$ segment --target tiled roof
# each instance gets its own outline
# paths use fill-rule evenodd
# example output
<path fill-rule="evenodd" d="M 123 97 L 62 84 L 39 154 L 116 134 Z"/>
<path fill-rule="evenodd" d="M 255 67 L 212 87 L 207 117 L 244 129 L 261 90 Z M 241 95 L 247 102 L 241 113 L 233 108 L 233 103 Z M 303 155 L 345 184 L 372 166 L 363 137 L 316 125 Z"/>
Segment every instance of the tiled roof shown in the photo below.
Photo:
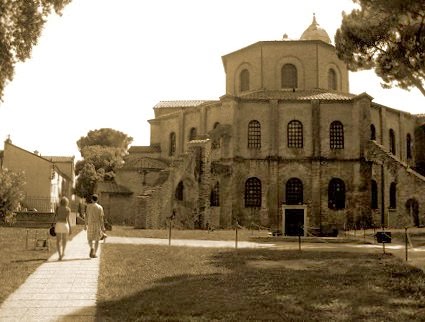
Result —
<path fill-rule="evenodd" d="M 144 146 L 132 146 L 129 148 L 129 152 L 132 153 L 150 153 L 161 152 L 161 149 L 159 144 L 154 144 L 156 145 Z"/>
<path fill-rule="evenodd" d="M 318 100 L 338 100 L 336 101 L 345 100 L 350 100 L 357 95 L 352 94 L 329 91 L 317 89 L 317 90 L 296 91 L 288 90 L 259 91 L 245 94 L 240 96 L 241 98 L 246 99 L 252 99 L 265 100 L 269 99 L 288 100 L 299 100 L 303 101 Z"/>
<path fill-rule="evenodd" d="M 48 160 L 52 162 L 72 162 L 74 161 L 74 157 L 64 156 L 42 156 L 43 158 Z"/>
<path fill-rule="evenodd" d="M 169 108 L 194 107 L 210 102 L 214 102 L 216 101 L 208 100 L 178 100 L 174 101 L 161 101 L 153 107 L 155 108 L 153 109 L 164 108 Z"/>
<path fill-rule="evenodd" d="M 97 184 L 97 191 L 101 192 L 102 193 L 106 193 L 125 194 L 132 194 L 133 192 L 127 188 L 123 186 L 119 185 L 115 182 L 101 182 Z"/>

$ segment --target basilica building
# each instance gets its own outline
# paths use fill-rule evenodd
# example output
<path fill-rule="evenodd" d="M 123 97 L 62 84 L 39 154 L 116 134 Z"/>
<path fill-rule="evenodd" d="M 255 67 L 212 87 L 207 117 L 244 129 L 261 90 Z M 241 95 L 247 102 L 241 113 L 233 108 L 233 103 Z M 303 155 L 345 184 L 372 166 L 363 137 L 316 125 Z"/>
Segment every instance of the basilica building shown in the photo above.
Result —
<path fill-rule="evenodd" d="M 118 171 L 115 184 L 99 185 L 98 190 L 107 215 L 113 222 L 131 224 L 138 228 L 164 228 L 171 214 L 175 215 L 173 225 L 183 228 L 231 228 L 237 223 L 244 227 L 264 227 L 280 231 L 285 235 L 332 234 L 345 228 L 381 226 L 392 227 L 417 226 L 425 224 L 425 177 L 414 170 L 425 161 L 425 115 L 415 115 L 378 104 L 367 92 L 357 95 L 349 93 L 349 79 L 347 67 L 338 57 L 328 35 L 314 19 L 298 40 L 260 41 L 222 57 L 226 80 L 226 93 L 216 100 L 160 101 L 154 108 L 154 118 L 150 120 L 151 142 L 149 146 L 131 146 L 123 168 Z"/>

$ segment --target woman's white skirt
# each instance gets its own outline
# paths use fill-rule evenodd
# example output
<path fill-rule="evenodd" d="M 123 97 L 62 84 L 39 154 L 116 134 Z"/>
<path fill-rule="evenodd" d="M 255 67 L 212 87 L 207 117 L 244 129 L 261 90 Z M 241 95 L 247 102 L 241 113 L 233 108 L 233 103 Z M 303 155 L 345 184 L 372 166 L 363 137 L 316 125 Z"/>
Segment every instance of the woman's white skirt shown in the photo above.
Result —
<path fill-rule="evenodd" d="M 67 233 L 68 235 L 69 231 L 69 227 L 68 223 L 59 222 L 55 224 L 55 231 L 57 234 L 60 233 Z"/>

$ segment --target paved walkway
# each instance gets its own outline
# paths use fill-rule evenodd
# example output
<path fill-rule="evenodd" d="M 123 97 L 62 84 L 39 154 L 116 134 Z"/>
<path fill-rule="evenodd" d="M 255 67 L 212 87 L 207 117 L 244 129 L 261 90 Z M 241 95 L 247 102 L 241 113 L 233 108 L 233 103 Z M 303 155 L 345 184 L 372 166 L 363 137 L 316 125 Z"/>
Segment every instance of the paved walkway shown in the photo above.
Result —
<path fill-rule="evenodd" d="M 99 272 L 99 258 L 89 259 L 89 249 L 86 238 L 86 232 L 82 231 L 74 237 L 72 241 L 68 242 L 65 256 L 62 261 L 58 261 L 58 253 L 54 254 L 43 264 L 12 294 L 0 305 L 0 321 L 95 321 L 96 307 L 97 284 Z"/>

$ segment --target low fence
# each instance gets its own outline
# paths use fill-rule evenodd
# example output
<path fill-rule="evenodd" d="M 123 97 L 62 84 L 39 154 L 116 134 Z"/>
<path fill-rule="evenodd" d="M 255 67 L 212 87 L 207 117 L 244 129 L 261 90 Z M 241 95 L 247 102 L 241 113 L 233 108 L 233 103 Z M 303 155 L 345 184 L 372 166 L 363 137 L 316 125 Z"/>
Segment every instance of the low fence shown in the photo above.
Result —
<path fill-rule="evenodd" d="M 24 211 L 35 210 L 39 212 L 53 212 L 55 208 L 56 202 L 50 198 L 44 197 L 30 197 L 26 196 L 22 203 L 23 212 Z"/>
<path fill-rule="evenodd" d="M 16 217 L 13 226 L 17 227 L 36 228 L 49 228 L 54 221 L 55 214 L 52 212 L 16 212 Z"/>

